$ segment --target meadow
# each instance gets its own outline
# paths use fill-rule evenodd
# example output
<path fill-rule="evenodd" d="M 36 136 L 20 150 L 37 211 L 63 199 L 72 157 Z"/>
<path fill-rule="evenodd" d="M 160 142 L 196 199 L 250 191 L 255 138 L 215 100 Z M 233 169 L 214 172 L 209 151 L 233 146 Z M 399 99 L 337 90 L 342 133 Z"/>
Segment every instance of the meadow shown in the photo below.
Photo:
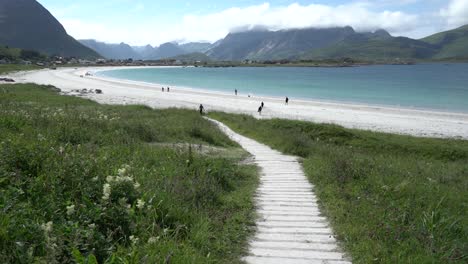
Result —
<path fill-rule="evenodd" d="M 354 263 L 467 263 L 468 256 L 468 141 L 452 139 L 434 139 L 347 129 L 336 125 L 277 119 L 258 120 L 250 116 L 229 114 L 217 112 L 209 113 L 211 117 L 224 123 L 237 132 L 266 144 L 282 152 L 302 157 L 305 171 L 310 180 L 315 186 L 314 190 L 318 197 L 322 211 L 329 219 L 342 246 L 351 256 Z"/>
<path fill-rule="evenodd" d="M 58 88 L 30 84 L 0 85 L 0 263 L 237 263 L 245 251 L 246 243 L 254 222 L 253 194 L 257 185 L 257 174 L 254 166 L 241 163 L 248 155 L 213 125 L 194 111 L 176 109 L 156 110 L 143 106 L 119 106 L 101 105 L 86 99 L 60 95 Z"/>

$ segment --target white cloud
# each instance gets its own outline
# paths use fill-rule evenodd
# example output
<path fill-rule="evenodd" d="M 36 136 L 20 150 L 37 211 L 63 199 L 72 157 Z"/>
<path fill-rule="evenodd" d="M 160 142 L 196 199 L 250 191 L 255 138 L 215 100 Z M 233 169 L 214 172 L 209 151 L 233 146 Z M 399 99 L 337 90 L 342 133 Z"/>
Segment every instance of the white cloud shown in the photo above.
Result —
<path fill-rule="evenodd" d="M 217 12 L 201 15 L 187 15 L 178 23 L 167 25 L 157 20 L 135 25 L 127 24 L 120 26 L 111 23 L 101 24 L 86 22 L 74 19 L 62 19 L 61 21 L 69 33 L 76 38 L 93 38 L 109 42 L 119 42 L 123 41 L 137 45 L 144 45 L 148 43 L 154 45 L 169 41 L 177 40 L 194 41 L 202 40 L 215 41 L 225 36 L 230 30 L 241 27 L 252 27 L 260 25 L 272 30 L 295 28 L 316 27 L 351 26 L 359 31 L 365 31 L 383 28 L 395 34 L 402 35 L 412 34 L 418 35 L 417 29 L 421 24 L 420 15 L 416 15 L 398 11 L 372 11 L 372 6 L 366 2 L 358 2 L 350 4 L 336 6 L 317 4 L 304 5 L 296 4 L 274 7 L 267 3 L 241 8 L 234 7 Z"/>
<path fill-rule="evenodd" d="M 444 18 L 446 19 L 446 23 L 449 28 L 452 27 L 457 27 L 468 23 L 468 0 L 451 0 L 448 5 L 447 8 L 445 8 L 440 11 L 440 15 Z"/>

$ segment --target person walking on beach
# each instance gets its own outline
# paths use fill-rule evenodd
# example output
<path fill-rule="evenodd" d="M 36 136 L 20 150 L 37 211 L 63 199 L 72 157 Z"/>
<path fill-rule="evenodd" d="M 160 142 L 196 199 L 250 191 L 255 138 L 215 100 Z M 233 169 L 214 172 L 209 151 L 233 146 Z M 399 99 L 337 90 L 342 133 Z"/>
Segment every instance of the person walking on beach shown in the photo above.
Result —
<path fill-rule="evenodd" d="M 235 94 L 237 97 L 238 92 L 236 88 L 235 90 Z"/>
<path fill-rule="evenodd" d="M 286 105 L 288 105 L 289 101 L 289 98 L 287 96 L 285 100 Z"/>
<path fill-rule="evenodd" d="M 170 92 L 170 87 L 167 87 L 167 92 Z"/>
<path fill-rule="evenodd" d="M 166 91 L 165 90 L 164 86 L 163 88 L 162 86 L 162 92 Z"/>
<path fill-rule="evenodd" d="M 264 102 L 262 100 L 261 104 L 261 108 L 264 108 Z"/>
<path fill-rule="evenodd" d="M 258 109 L 259 116 L 260 114 L 261 116 L 261 113 L 263 108 L 261 105 Z"/>
<path fill-rule="evenodd" d="M 201 104 L 200 103 L 199 109 L 200 115 L 203 115 L 204 111 L 204 106 Z"/>

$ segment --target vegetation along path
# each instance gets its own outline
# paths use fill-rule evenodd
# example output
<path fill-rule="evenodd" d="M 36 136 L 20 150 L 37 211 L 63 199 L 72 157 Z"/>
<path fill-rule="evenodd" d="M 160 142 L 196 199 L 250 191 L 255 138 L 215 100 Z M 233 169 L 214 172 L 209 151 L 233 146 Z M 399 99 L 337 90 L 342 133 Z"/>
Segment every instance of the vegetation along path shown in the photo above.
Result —
<path fill-rule="evenodd" d="M 351 263 L 340 250 L 325 217 L 321 216 L 313 191 L 313 187 L 308 181 L 296 157 L 285 155 L 251 139 L 247 138 L 236 133 L 220 122 L 212 120 L 233 140 L 239 143 L 242 147 L 253 155 L 256 163 L 261 169 L 261 183 L 257 192 L 256 201 L 258 217 L 256 234 L 249 243 L 249 255 L 243 259 L 248 263 L 279 263 L 284 264 L 293 263 L 297 264 L 306 263 L 323 263 L 338 264 Z"/>

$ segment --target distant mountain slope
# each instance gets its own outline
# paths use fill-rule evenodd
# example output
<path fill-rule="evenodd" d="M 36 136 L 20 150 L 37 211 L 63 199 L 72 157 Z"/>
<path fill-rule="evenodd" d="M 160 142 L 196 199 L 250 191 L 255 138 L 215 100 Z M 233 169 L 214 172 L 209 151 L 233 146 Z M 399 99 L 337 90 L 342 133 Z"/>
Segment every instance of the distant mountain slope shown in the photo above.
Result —
<path fill-rule="evenodd" d="M 158 59 L 169 58 L 183 54 L 187 54 L 187 52 L 182 49 L 177 43 L 165 43 L 156 48 L 154 52 L 148 56 L 148 59 Z"/>
<path fill-rule="evenodd" d="M 179 60 L 183 62 L 198 62 L 196 61 L 204 62 L 208 62 L 212 60 L 210 57 L 203 53 L 199 52 L 195 52 L 195 53 L 184 54 L 180 55 L 170 58 L 171 59 Z"/>
<path fill-rule="evenodd" d="M 203 53 L 209 50 L 212 46 L 212 44 L 207 42 L 189 42 L 191 43 L 180 44 L 179 47 L 188 53 Z"/>
<path fill-rule="evenodd" d="M 100 57 L 98 53 L 82 45 L 72 37 L 68 35 L 63 26 L 40 4 L 34 0 L 0 0 L 0 44 L 23 49 L 36 50 L 50 55 L 71 56 L 86 58 L 95 58 Z"/>
<path fill-rule="evenodd" d="M 468 25 L 465 25 L 456 29 L 438 33 L 425 38 L 421 39 L 421 41 L 435 45 L 439 47 L 438 53 L 433 57 L 434 59 L 457 58 L 468 58 Z"/>
<path fill-rule="evenodd" d="M 132 47 L 127 44 L 123 43 L 117 44 L 110 44 L 102 42 L 99 42 L 95 40 L 90 39 L 88 40 L 79 40 L 79 42 L 97 52 L 103 56 L 108 59 L 126 59 L 130 58 L 135 59 L 139 58 L 140 56 Z"/>
<path fill-rule="evenodd" d="M 302 59 L 320 59 L 349 58 L 371 60 L 383 60 L 406 59 L 430 59 L 439 51 L 434 45 L 413 39 L 402 37 L 393 37 L 385 31 L 380 30 L 374 33 L 357 33 L 348 37 L 337 43 L 321 49 L 316 49 L 308 52 L 301 56 Z"/>
<path fill-rule="evenodd" d="M 143 46 L 132 46 L 132 49 L 138 54 L 140 58 L 145 59 L 147 59 L 150 55 L 154 53 L 156 48 L 155 48 L 148 44 L 149 45 Z"/>
<path fill-rule="evenodd" d="M 236 33 L 231 33 L 216 46 L 207 52 L 208 55 L 216 59 L 223 60 L 242 60 L 249 59 L 260 60 L 283 59 L 290 59 L 295 57 L 304 52 L 314 49 L 325 47 L 338 42 L 355 33 L 351 27 L 338 28 L 316 29 L 315 28 L 274 31 L 260 31 L 256 30 Z"/>

